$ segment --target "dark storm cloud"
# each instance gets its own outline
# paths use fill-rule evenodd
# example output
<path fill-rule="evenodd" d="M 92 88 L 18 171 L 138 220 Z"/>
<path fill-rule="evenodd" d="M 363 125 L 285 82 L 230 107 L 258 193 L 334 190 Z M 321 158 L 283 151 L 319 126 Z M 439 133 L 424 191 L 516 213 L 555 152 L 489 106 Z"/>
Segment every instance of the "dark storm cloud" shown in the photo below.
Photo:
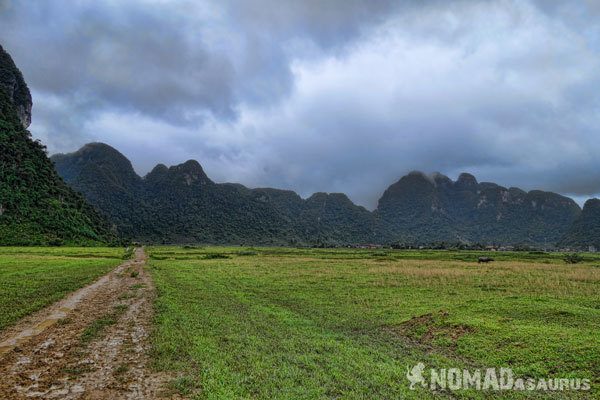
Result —
<path fill-rule="evenodd" d="M 77 2 L 41 1 L 34 5 L 15 2 L 1 16 L 2 35 L 14 57 L 20 62 L 30 84 L 34 90 L 60 96 L 78 107 L 98 109 L 112 108 L 127 112 L 135 111 L 177 122 L 188 120 L 205 110 L 226 117 L 233 113 L 233 89 L 230 83 L 233 73 L 231 64 L 225 55 L 214 52 L 204 43 L 201 35 L 186 26 L 191 22 L 175 14 L 162 12 L 164 7 L 144 7 L 140 4 L 128 3 Z"/>
<path fill-rule="evenodd" d="M 222 7 L 206 2 L 206 9 L 198 2 L 143 2 L 81 1 L 69 3 L 55 0 L 30 3 L 15 1 L 5 3 L 0 19 L 0 31 L 4 42 L 21 65 L 34 89 L 66 97 L 72 102 L 92 108 L 114 108 L 123 111 L 136 111 L 176 123 L 193 121 L 209 112 L 221 118 L 233 118 L 238 102 L 252 100 L 271 103 L 290 90 L 292 79 L 285 47 L 289 38 L 307 39 L 318 48 L 331 48 L 356 35 L 367 22 L 391 8 L 391 2 L 377 1 L 370 5 L 365 1 L 336 1 L 320 7 L 317 2 L 300 3 L 283 6 L 281 2 L 263 0 L 255 3 L 243 1 L 224 2 Z"/>
<path fill-rule="evenodd" d="M 405 7 L 401 6 L 401 2 L 390 0 L 332 0 L 328 1 L 314 0 L 308 0 L 296 2 L 283 2 L 279 0 L 257 0 L 253 1 L 229 0 L 227 4 L 234 21 L 244 26 L 246 30 L 255 33 L 266 32 L 278 39 L 299 36 L 311 38 L 321 46 L 325 48 L 336 47 L 360 34 L 363 29 L 374 23 L 382 22 L 391 14 L 406 7 L 411 2 L 405 2 Z"/>
<path fill-rule="evenodd" d="M 467 170 L 482 180 L 585 196 L 600 192 L 600 143 L 598 139 L 600 67 L 600 7 L 594 1 L 446 1 L 413 2 L 352 0 L 306 1 L 255 0 L 214 2 L 151 0 L 125 1 L 0 1 L 0 39 L 24 73 L 34 95 L 33 134 L 48 144 L 50 151 L 70 151 L 92 139 L 109 142 L 131 158 L 139 172 L 147 172 L 156 162 L 177 163 L 189 158 L 199 159 L 210 176 L 220 181 L 238 181 L 251 186 L 271 186 L 294 189 L 306 196 L 315 191 L 344 191 L 363 205 L 372 206 L 383 189 L 409 170 L 440 171 L 454 177 Z"/>

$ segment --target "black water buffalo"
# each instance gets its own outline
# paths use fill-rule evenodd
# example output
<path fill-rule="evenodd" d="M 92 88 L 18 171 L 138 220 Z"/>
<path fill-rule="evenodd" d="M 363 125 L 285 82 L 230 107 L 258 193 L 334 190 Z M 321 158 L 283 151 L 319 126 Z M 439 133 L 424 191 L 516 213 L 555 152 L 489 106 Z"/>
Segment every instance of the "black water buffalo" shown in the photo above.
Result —
<path fill-rule="evenodd" d="M 495 260 L 489 257 L 479 257 L 478 259 L 478 263 L 488 263 L 493 261 Z"/>

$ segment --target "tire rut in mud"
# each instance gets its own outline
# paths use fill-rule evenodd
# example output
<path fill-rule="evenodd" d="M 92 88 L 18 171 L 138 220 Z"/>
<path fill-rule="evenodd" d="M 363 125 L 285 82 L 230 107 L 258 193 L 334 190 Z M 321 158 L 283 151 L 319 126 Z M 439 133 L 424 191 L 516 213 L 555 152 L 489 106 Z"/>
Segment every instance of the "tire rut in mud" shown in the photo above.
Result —
<path fill-rule="evenodd" d="M 0 355 L 0 399 L 40 399 L 149 399 L 171 397 L 164 387 L 171 377 L 150 371 L 148 337 L 151 327 L 155 290 L 152 281 L 145 268 L 146 256 L 142 248 L 136 250 L 135 259 L 125 262 L 93 284 L 76 292 L 66 299 L 37 313 L 0 336 L 0 343 L 9 344 Z M 65 302 L 72 306 L 64 308 Z"/>

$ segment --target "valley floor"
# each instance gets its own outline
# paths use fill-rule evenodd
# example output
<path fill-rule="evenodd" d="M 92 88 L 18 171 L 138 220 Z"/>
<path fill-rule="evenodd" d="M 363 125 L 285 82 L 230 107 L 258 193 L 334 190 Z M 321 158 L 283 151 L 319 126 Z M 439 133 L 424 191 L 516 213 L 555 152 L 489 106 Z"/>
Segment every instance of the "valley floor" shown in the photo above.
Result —
<path fill-rule="evenodd" d="M 477 265 L 478 252 L 448 252 L 334 249 L 270 249 L 149 247 L 150 269 L 158 289 L 156 327 L 153 339 L 157 369 L 183 374 L 175 383 L 181 393 L 201 399 L 276 399 L 515 398 L 588 398 L 600 395 L 600 269 L 595 255 L 587 255 L 585 264 L 567 265 L 558 254 L 498 253 L 491 256 L 501 261 Z M 592 392 L 512 391 L 433 391 L 419 387 L 410 391 L 407 371 L 422 362 L 429 369 L 511 367 L 516 378 L 583 378 L 591 380 Z"/>
<path fill-rule="evenodd" d="M 85 275 L 70 262 L 82 249 L 0 249 L 0 274 L 4 279 L 0 290 L 13 295 L 0 298 L 0 310 L 18 309 L 31 301 L 33 290 L 48 304 L 50 297 L 40 287 L 64 288 L 59 298 L 109 271 L 93 283 L 72 293 L 59 302 L 39 311 L 40 305 L 9 316 L 0 335 L 0 398 L 118 399 L 125 398 L 263 399 L 528 398 L 600 398 L 600 256 L 586 253 L 581 264 L 564 264 L 561 254 L 429 251 L 208 247 L 173 246 L 138 249 L 133 259 L 121 264 L 109 250 L 93 250 L 81 261 Z M 435 390 L 416 384 L 412 391 L 407 376 L 418 377 L 418 363 L 424 364 L 423 375 L 428 380 L 430 369 L 454 368 L 471 370 L 500 367 L 511 367 L 515 378 L 577 378 L 590 380 L 591 391 L 521 391 Z M 476 264 L 477 257 L 484 255 L 497 259 L 489 264 Z M 45 274 L 54 277 L 42 285 L 33 284 Z M 31 290 L 13 290 L 19 281 Z M 22 261 L 31 257 L 41 258 L 34 263 Z M 30 314 L 16 323 L 16 317 Z"/>

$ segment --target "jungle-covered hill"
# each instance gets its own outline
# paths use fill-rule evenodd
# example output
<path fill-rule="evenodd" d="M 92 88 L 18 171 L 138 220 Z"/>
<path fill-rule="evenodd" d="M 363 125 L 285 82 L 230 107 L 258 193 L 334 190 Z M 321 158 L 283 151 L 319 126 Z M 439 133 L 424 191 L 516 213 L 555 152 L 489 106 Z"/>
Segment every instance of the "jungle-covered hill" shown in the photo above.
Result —
<path fill-rule="evenodd" d="M 470 174 L 461 174 L 456 182 L 441 174 L 426 175 L 420 172 L 413 172 L 403 177 L 384 192 L 373 212 L 354 204 L 346 195 L 339 193 L 316 193 L 305 200 L 293 191 L 266 188 L 250 189 L 238 184 L 217 184 L 207 176 L 199 163 L 193 160 L 171 167 L 159 164 L 145 177 L 138 176 L 127 158 L 115 149 L 103 143 L 90 143 L 75 153 L 54 155 L 52 159 L 60 175 L 76 190 L 81 192 L 94 205 L 109 216 L 123 236 L 144 241 L 171 243 L 347 245 L 372 243 L 417 245 L 443 242 L 450 243 L 551 246 L 560 240 L 580 214 L 580 207 L 571 199 L 555 193 L 534 190 L 529 192 L 516 188 L 506 188 L 493 183 L 479 182 Z"/>
<path fill-rule="evenodd" d="M 238 184 L 218 184 L 209 179 L 198 162 L 191 160 L 179 165 L 168 167 L 159 164 L 144 178 L 139 177 L 134 171 L 129 160 L 112 147 L 101 143 L 89 143 L 75 153 L 56 155 L 52 157 L 58 171 L 71 186 L 85 195 L 88 200 L 111 218 L 117 227 L 121 236 L 139 240 L 160 243 L 236 243 L 278 245 L 327 243 L 336 244 L 373 241 L 374 236 L 371 213 L 362 207 L 354 205 L 345 195 L 318 193 L 305 201 L 293 192 L 271 189 L 250 189 Z"/>
<path fill-rule="evenodd" d="M 85 200 L 81 195 L 70 188 L 55 171 L 53 164 L 47 156 L 43 144 L 33 140 L 27 129 L 31 121 L 32 102 L 30 93 L 21 73 L 16 66 L 9 54 L 0 46 L 0 245 L 88 244 L 113 242 L 115 237 L 109 228 L 109 224 Z"/>
<path fill-rule="evenodd" d="M 561 247 L 582 249 L 587 250 L 591 247 L 600 250 L 600 199 L 589 199 L 584 205 L 582 212 L 569 229 L 559 244 Z"/>

